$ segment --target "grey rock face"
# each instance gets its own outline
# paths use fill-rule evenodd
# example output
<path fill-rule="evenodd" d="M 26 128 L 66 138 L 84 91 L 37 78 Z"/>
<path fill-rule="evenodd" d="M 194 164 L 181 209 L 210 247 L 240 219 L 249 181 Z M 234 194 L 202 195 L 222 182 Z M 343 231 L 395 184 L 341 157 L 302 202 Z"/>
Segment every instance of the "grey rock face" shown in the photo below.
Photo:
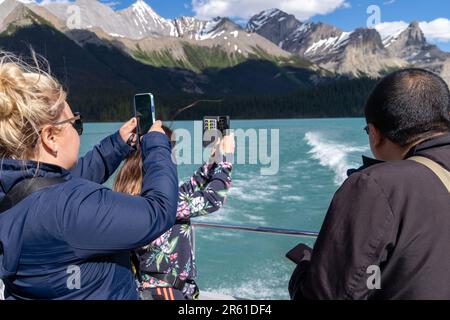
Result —
<path fill-rule="evenodd" d="M 250 19 L 247 25 L 247 30 L 250 32 L 254 32 L 259 34 L 276 44 L 282 45 L 282 42 L 290 38 L 293 33 L 297 30 L 301 28 L 302 23 L 298 21 L 295 17 L 284 12 L 276 9 L 272 9 L 261 12 Z"/>

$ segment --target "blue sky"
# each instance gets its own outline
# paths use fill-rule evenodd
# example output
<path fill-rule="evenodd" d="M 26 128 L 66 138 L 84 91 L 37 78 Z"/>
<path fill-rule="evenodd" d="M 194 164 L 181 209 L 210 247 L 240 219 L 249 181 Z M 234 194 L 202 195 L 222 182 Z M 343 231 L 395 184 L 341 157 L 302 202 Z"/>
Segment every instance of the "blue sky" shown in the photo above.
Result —
<path fill-rule="evenodd" d="M 174 18 L 182 15 L 195 16 L 202 18 L 209 18 L 215 16 L 231 16 L 242 23 L 252 14 L 268 8 L 276 7 L 293 14 L 299 19 L 304 20 L 320 21 L 332 24 L 345 30 L 350 31 L 358 27 L 366 27 L 368 18 L 367 9 L 370 5 L 377 5 L 380 9 L 381 23 L 394 22 L 400 25 L 416 20 L 423 23 L 429 41 L 437 44 L 446 51 L 450 51 L 450 1 L 446 0 L 145 0 L 157 13 L 166 18 Z M 115 8 L 120 9 L 128 6 L 135 0 L 102 0 L 102 2 L 116 3 Z"/>

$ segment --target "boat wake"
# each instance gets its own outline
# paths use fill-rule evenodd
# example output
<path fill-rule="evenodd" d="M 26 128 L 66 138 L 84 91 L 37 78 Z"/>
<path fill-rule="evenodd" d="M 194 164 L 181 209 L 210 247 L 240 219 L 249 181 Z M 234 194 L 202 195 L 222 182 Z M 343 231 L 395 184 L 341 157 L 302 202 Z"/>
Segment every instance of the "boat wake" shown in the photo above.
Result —
<path fill-rule="evenodd" d="M 350 162 L 347 156 L 351 153 L 358 152 L 364 152 L 369 149 L 367 146 L 357 147 L 341 143 L 339 143 L 325 139 L 321 133 L 315 132 L 306 132 L 304 139 L 311 148 L 311 150 L 307 153 L 311 154 L 312 158 L 319 161 L 319 164 L 334 171 L 335 175 L 334 183 L 339 186 L 347 179 L 347 170 L 352 168 L 359 167 L 358 163 Z"/>
<path fill-rule="evenodd" d="M 257 273 L 255 272 L 254 279 L 247 278 L 240 281 L 235 281 L 232 283 L 228 282 L 223 284 L 218 288 L 213 288 L 209 287 L 201 288 L 202 291 L 214 296 L 235 297 L 240 299 L 259 300 L 266 300 L 289 299 L 288 288 L 289 279 L 292 272 L 291 270 L 285 270 L 285 274 L 281 279 L 279 275 L 280 274 L 266 269 L 267 270 L 261 270 Z M 257 275 L 260 275 L 262 278 L 257 278 Z M 283 269 L 288 269 L 284 267 Z"/>

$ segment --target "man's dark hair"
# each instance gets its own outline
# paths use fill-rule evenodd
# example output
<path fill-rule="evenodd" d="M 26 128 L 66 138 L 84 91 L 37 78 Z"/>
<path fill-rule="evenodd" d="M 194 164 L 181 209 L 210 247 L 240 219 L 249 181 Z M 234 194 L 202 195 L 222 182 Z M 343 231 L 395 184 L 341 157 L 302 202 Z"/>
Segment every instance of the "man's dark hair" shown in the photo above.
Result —
<path fill-rule="evenodd" d="M 369 97 L 365 107 L 365 114 L 367 122 L 372 124 L 388 139 L 402 147 L 430 137 L 436 133 L 450 132 L 450 94 L 448 86 L 442 78 L 432 72 L 421 69 L 405 69 L 393 73 L 387 76 L 379 82 Z"/>

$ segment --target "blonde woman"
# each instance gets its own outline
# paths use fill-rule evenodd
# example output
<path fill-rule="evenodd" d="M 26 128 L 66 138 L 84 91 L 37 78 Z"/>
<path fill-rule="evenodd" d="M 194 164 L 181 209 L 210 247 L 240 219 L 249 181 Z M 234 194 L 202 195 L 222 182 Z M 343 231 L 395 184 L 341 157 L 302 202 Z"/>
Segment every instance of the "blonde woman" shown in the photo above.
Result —
<path fill-rule="evenodd" d="M 5 283 L 5 299 L 138 299 L 138 294 L 129 259 L 129 250 L 145 245 L 166 231 L 174 224 L 176 215 L 178 184 L 176 168 L 172 162 L 170 143 L 158 121 L 143 138 L 141 143 L 144 172 L 141 194 L 134 197 L 112 191 L 101 185 L 116 169 L 131 149 L 125 142 L 136 125 L 135 119 L 129 122 L 117 133 L 103 141 L 83 158 L 77 161 L 82 130 L 81 115 L 73 113 L 66 100 L 66 94 L 57 80 L 37 67 L 30 67 L 10 55 L 0 54 L 0 198 L 2 211 L 0 215 L 0 277 Z M 15 201 L 21 192 L 23 197 L 20 201 Z"/>

